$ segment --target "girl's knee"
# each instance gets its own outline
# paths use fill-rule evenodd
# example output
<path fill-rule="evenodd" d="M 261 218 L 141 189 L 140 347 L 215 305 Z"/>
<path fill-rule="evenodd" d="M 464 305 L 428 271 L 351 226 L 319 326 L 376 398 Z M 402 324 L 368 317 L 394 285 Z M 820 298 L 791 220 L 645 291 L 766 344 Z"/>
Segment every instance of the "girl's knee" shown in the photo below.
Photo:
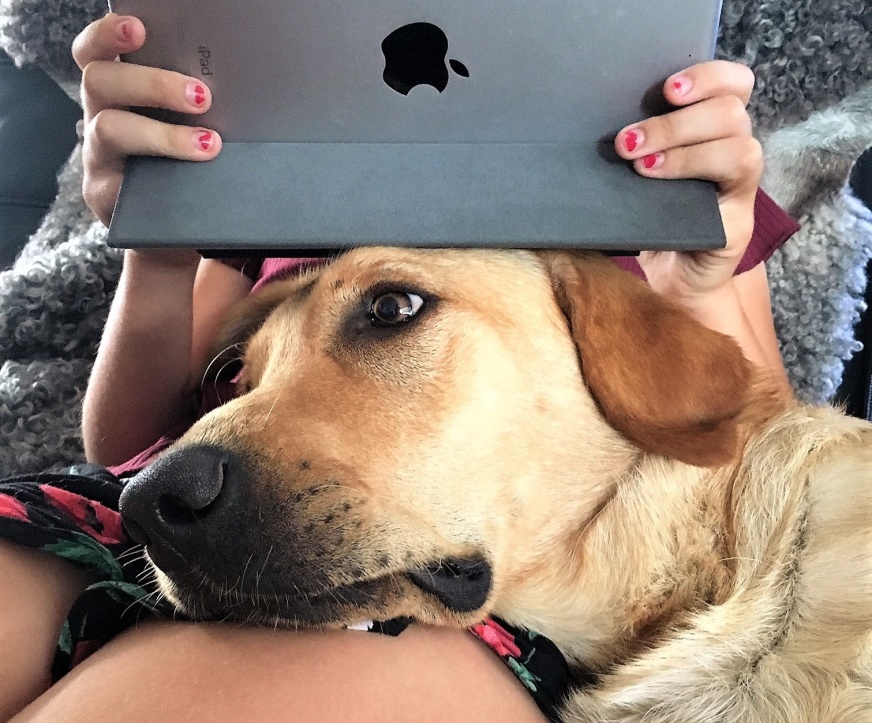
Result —
<path fill-rule="evenodd" d="M 32 706 L 20 720 L 62 723 L 108 719 L 145 720 L 276 721 L 429 721 L 506 720 L 541 723 L 543 718 L 520 684 L 496 656 L 466 632 L 412 627 L 396 638 L 360 632 L 317 633 L 245 629 L 219 625 L 161 624 L 151 624 L 125 634 L 86 661 Z"/>

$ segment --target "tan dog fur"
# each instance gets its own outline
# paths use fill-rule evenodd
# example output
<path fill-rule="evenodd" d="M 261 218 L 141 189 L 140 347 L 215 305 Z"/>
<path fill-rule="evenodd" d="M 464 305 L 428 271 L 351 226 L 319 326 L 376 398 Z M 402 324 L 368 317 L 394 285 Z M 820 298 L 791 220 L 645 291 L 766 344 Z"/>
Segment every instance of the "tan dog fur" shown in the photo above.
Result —
<path fill-rule="evenodd" d="M 320 551 L 316 563 L 333 585 L 348 585 L 365 578 L 378 581 L 378 603 L 345 611 L 345 622 L 408 616 L 429 624 L 470 625 L 488 613 L 551 638 L 574 665 L 599 675 L 599 686 L 576 691 L 566 704 L 564 720 L 578 722 L 859 723 L 872 720 L 872 425 L 782 398 L 755 374 L 732 341 L 697 324 L 680 310 L 598 255 L 373 249 L 352 251 L 321 271 L 266 287 L 239 308 L 222 343 L 245 345 L 244 394 L 200 420 L 177 445 L 212 443 L 258 458 L 258 493 L 271 500 L 293 499 Z M 409 567 L 475 551 L 484 553 L 493 567 L 493 585 L 486 607 L 466 617 L 453 614 L 402 576 Z M 374 289 L 423 292 L 430 297 L 421 316 L 395 332 L 373 336 L 358 319 Z M 163 589 L 184 608 L 190 595 L 164 576 Z"/>

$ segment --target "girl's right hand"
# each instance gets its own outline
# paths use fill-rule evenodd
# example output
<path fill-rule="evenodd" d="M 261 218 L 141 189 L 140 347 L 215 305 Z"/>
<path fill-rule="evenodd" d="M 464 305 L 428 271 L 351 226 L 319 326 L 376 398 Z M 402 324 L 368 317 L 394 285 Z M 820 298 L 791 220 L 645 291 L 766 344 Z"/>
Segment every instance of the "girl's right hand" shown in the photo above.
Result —
<path fill-rule="evenodd" d="M 220 152 L 221 139 L 213 129 L 166 124 L 129 111 L 129 107 L 149 107 L 202 115 L 211 105 L 211 95 L 208 87 L 200 80 L 169 71 L 119 62 L 118 55 L 140 49 L 145 41 L 145 27 L 138 18 L 108 14 L 83 30 L 73 43 L 73 58 L 83 73 L 81 88 L 85 127 L 83 149 L 84 176 L 83 195 L 87 204 L 102 222 L 108 227 L 120 189 L 126 158 L 132 155 L 149 155 L 196 161 L 210 160 Z"/>

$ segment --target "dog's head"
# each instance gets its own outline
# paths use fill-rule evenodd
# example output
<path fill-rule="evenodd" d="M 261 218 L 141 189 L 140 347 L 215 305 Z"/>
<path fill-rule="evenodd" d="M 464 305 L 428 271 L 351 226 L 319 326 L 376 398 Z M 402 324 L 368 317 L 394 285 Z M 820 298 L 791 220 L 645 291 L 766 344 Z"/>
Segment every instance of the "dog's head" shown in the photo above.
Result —
<path fill-rule="evenodd" d="M 244 349 L 240 396 L 201 419 L 166 455 L 130 482 L 122 498 L 122 513 L 130 529 L 146 546 L 168 596 L 191 615 L 330 627 L 361 620 L 409 617 L 425 622 L 464 626 L 500 609 L 502 591 L 522 585 L 562 539 L 585 526 L 622 476 L 645 454 L 663 455 L 697 466 L 727 463 L 737 453 L 739 420 L 749 392 L 752 370 L 734 343 L 702 325 L 597 254 L 371 249 L 350 252 L 317 272 L 269 286 L 243 303 L 228 324 L 221 348 Z"/>

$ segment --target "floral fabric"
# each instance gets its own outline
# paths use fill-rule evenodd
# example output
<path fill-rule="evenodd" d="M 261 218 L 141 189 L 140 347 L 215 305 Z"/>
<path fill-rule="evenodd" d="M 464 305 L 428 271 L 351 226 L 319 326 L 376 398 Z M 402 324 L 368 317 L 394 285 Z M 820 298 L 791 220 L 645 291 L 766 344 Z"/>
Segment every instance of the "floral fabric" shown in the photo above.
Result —
<path fill-rule="evenodd" d="M 543 713 L 552 721 L 559 721 L 558 710 L 570 686 L 570 670 L 565 658 L 551 641 L 533 632 L 516 628 L 497 618 L 488 618 L 483 622 L 470 628 L 470 632 L 491 647 L 528 690 Z"/>
<path fill-rule="evenodd" d="M 152 575 L 147 575 L 142 549 L 129 539 L 121 523 L 118 505 L 124 481 L 106 469 L 92 465 L 84 465 L 59 472 L 20 476 L 0 481 L 0 538 L 56 555 L 91 573 L 95 580 L 74 603 L 62 630 L 52 667 L 52 678 L 56 681 L 111 639 L 141 619 L 149 617 L 174 617 L 174 611 L 164 602 L 159 603 Z M 570 680 L 568 665 L 554 644 L 532 632 L 518 630 L 494 617 L 470 628 L 470 632 L 494 650 L 527 689 L 548 719 L 557 721 L 557 709 L 565 694 Z M 394 636 L 400 635 L 413 621 L 406 618 L 387 621 L 363 623 L 353 629 Z"/>

